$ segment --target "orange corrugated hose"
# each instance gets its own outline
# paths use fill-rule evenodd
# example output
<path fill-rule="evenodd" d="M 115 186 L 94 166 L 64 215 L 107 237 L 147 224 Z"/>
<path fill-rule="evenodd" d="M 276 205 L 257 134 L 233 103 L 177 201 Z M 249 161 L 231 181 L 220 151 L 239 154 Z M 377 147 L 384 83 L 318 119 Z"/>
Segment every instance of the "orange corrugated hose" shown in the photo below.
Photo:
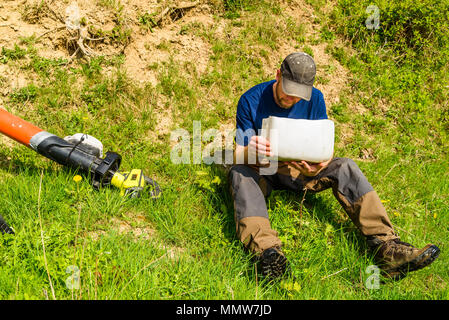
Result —
<path fill-rule="evenodd" d="M 30 139 L 37 133 L 41 132 L 43 130 L 22 119 L 18 117 L 13 115 L 4 109 L 0 107 L 0 132 L 17 141 L 29 147 Z"/>

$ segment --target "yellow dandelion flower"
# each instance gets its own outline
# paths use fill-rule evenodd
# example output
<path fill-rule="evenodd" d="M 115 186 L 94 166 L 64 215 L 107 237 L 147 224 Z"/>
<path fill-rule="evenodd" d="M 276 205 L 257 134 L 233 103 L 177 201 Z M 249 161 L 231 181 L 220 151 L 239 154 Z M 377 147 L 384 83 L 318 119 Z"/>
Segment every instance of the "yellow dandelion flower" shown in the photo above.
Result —
<path fill-rule="evenodd" d="M 437 217 L 437 213 L 434 213 L 433 218 L 436 219 Z"/>
<path fill-rule="evenodd" d="M 395 214 L 393 215 L 397 216 L 401 216 L 400 215 L 397 211 L 393 213 Z"/>
<path fill-rule="evenodd" d="M 296 281 L 293 285 L 293 290 L 297 292 L 299 292 L 301 289 L 300 283 L 299 285 Z"/>
<path fill-rule="evenodd" d="M 79 175 L 75 175 L 73 178 L 73 182 L 74 181 L 77 183 L 79 183 L 82 179 L 83 178 Z"/>
<path fill-rule="evenodd" d="M 214 176 L 214 178 L 211 183 L 215 184 L 219 184 L 218 185 L 222 182 L 221 181 L 220 177 L 216 176 Z"/>

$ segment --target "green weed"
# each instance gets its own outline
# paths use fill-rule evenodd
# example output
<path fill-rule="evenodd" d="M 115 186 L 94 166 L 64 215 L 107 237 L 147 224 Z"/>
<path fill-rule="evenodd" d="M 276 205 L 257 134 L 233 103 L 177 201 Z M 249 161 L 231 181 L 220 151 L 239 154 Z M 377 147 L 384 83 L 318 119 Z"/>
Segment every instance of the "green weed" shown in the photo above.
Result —
<path fill-rule="evenodd" d="M 3 46 L 0 55 L 0 62 L 4 64 L 8 62 L 10 60 L 17 60 L 21 59 L 25 57 L 27 53 L 27 50 L 20 47 L 16 44 L 13 49 L 8 49 L 4 47 Z"/>

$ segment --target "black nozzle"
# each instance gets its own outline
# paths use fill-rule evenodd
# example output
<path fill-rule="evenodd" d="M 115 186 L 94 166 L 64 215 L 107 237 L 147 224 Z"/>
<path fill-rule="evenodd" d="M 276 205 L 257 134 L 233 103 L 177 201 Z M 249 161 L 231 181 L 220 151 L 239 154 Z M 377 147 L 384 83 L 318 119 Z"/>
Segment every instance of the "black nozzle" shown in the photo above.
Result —
<path fill-rule="evenodd" d="M 92 184 L 95 189 L 98 189 L 103 186 L 109 185 L 114 174 L 118 171 L 121 161 L 121 156 L 114 152 L 107 152 L 105 158 L 101 159 L 97 158 L 94 165 L 92 168 L 93 177 L 92 175 Z"/>
<path fill-rule="evenodd" d="M 37 147 L 37 152 L 46 157 L 62 165 L 70 167 L 81 170 L 88 173 L 91 169 L 92 165 L 94 161 L 97 157 L 90 153 L 83 150 L 81 146 L 77 146 L 55 135 L 51 135 L 42 141 Z"/>
<path fill-rule="evenodd" d="M 38 144 L 36 149 L 38 153 L 62 165 L 70 167 L 91 175 L 92 179 L 92 184 L 95 189 L 111 184 L 110 182 L 114 174 L 119 168 L 121 161 L 121 156 L 113 152 L 107 152 L 105 158 L 101 159 L 81 145 L 73 144 L 55 135 L 51 135 L 43 140 Z"/>

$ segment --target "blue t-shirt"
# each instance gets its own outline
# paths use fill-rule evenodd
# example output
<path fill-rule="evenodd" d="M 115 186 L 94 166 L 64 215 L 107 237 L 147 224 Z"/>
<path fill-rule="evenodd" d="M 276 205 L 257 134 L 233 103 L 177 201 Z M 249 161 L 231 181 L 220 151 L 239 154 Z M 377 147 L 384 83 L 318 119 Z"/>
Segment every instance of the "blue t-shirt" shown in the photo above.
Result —
<path fill-rule="evenodd" d="M 239 100 L 237 108 L 236 123 L 236 142 L 240 145 L 246 146 L 253 135 L 259 135 L 259 130 L 262 126 L 262 120 L 270 116 L 283 117 L 298 119 L 307 119 L 312 120 L 327 119 L 326 108 L 323 95 L 321 91 L 313 87 L 310 101 L 301 100 L 290 108 L 287 109 L 279 107 L 275 102 L 273 94 L 273 85 L 276 81 L 273 80 L 256 85 L 243 94 Z"/>

